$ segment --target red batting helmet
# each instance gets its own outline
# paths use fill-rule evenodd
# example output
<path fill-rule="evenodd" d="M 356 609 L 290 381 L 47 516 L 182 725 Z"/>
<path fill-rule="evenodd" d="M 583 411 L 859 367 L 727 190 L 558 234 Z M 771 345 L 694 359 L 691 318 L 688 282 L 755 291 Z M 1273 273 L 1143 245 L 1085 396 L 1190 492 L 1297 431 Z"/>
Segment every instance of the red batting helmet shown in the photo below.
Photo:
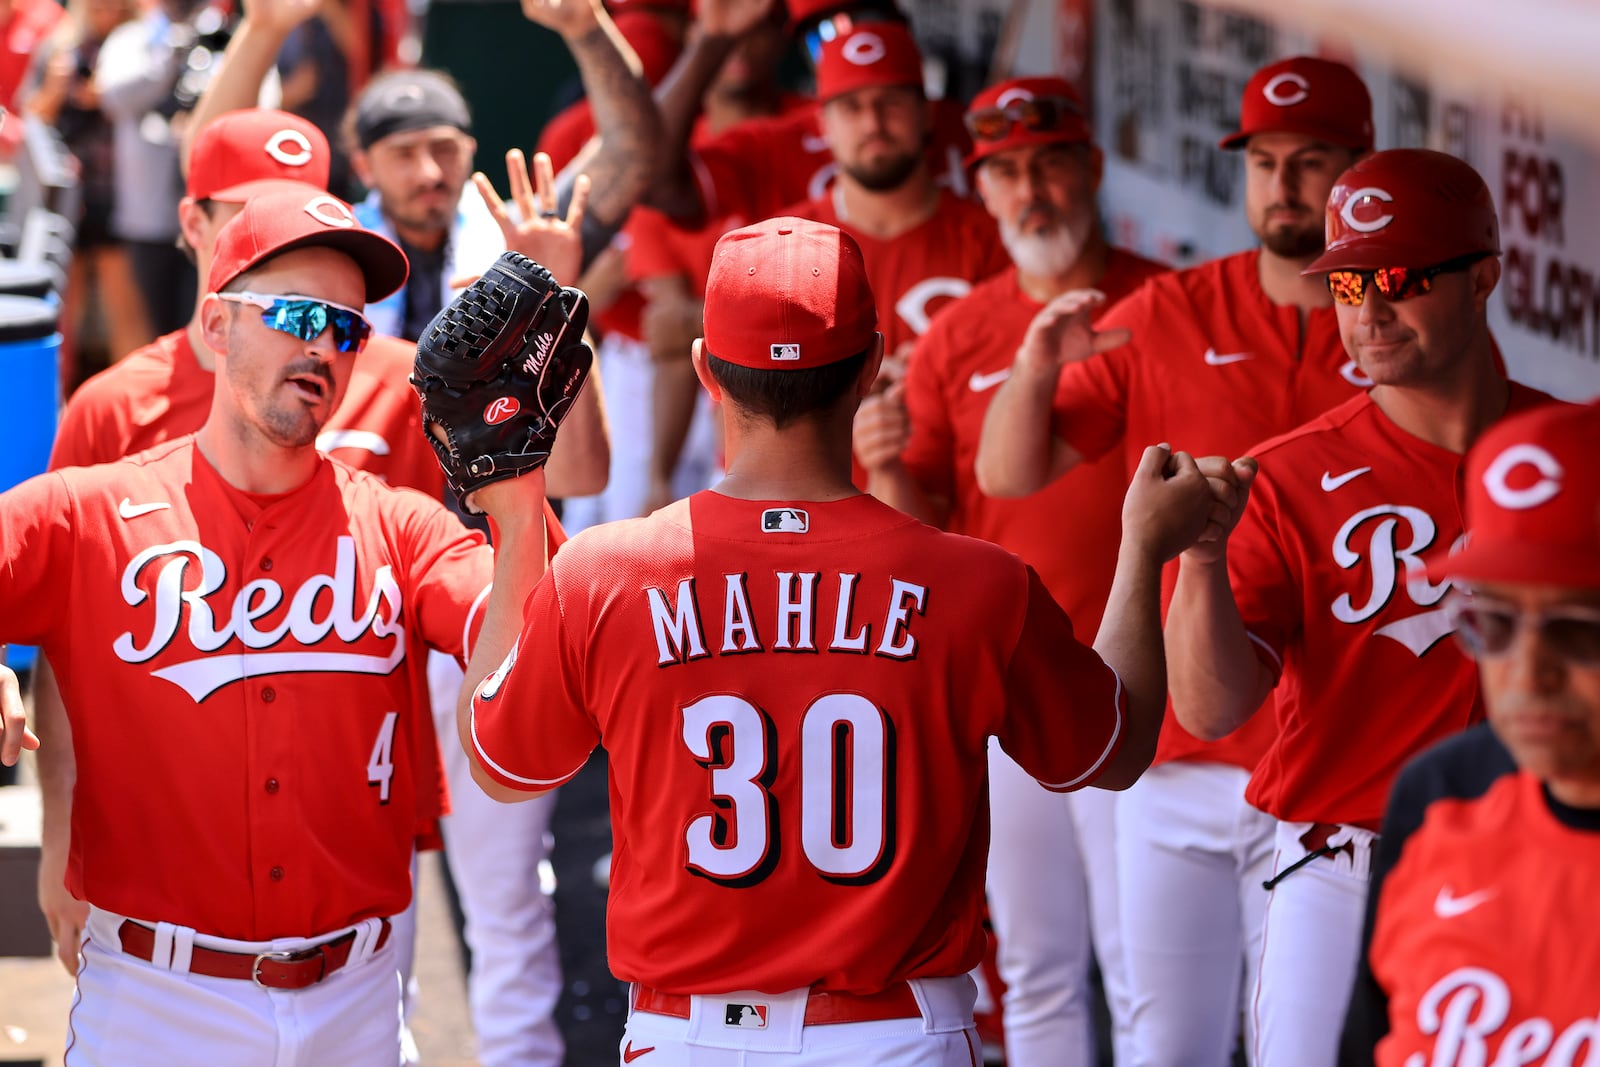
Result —
<path fill-rule="evenodd" d="M 1468 164 L 1448 154 L 1424 149 L 1397 149 L 1372 154 L 1346 169 L 1333 187 L 1326 210 L 1326 251 L 1302 273 L 1317 274 L 1343 269 L 1373 269 L 1385 267 L 1425 267 L 1476 254 L 1492 255 L 1500 252 L 1496 212 L 1490 191 L 1480 175 Z"/>

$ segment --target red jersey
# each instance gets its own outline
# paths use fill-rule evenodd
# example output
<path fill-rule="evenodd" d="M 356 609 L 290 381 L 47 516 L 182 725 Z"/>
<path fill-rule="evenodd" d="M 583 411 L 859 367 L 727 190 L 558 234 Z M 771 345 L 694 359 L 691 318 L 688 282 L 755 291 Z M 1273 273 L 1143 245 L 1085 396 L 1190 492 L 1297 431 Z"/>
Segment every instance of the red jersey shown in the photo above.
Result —
<path fill-rule="evenodd" d="M 1391 1031 L 1377 1049 L 1378 1067 L 1479 1067 L 1489 1063 L 1573 1067 L 1591 1060 L 1596 1038 L 1596 990 L 1600 988 L 1600 926 L 1594 922 L 1594 903 L 1600 893 L 1600 834 L 1566 826 L 1552 814 L 1540 782 L 1526 773 L 1503 777 L 1479 800 L 1439 800 L 1429 807 L 1423 827 L 1409 841 L 1383 888 L 1370 954 L 1374 975 L 1389 994 Z"/>
<path fill-rule="evenodd" d="M 681 276 L 687 280 L 692 295 L 703 299 L 714 248 L 718 239 L 727 231 L 745 225 L 747 221 L 738 216 L 719 218 L 698 229 L 691 230 L 680 227 L 660 211 L 637 205 L 632 211 L 626 230 L 629 239 L 627 273 L 629 281 L 640 282 L 651 278 Z"/>
<path fill-rule="evenodd" d="M 838 170 L 821 132 L 817 104 L 812 102 L 778 116 L 741 122 L 691 149 L 690 159 L 707 217 L 737 215 L 751 220 L 779 216 L 788 205 L 823 197 Z M 934 102 L 934 122 L 927 151 L 928 165 L 937 182 L 964 199 L 971 192 L 963 160 L 972 148 L 959 103 L 943 100 Z"/>
<path fill-rule="evenodd" d="M 974 468 L 983 422 L 996 388 L 1006 379 L 1029 323 L 1044 306 L 1021 290 L 1014 267 L 974 286 L 971 293 L 940 313 L 918 343 L 908 368 L 906 398 L 913 433 L 902 459 L 923 489 L 951 501 L 947 529 L 988 540 L 1017 553 L 1035 569 L 1082 634 L 1095 633 L 1109 592 L 1120 539 L 1121 502 L 1130 481 L 1120 451 L 1080 465 L 1040 491 L 1022 499 L 992 498 L 980 492 Z M 1123 250 L 1112 248 L 1099 287 L 1112 303 L 1166 267 Z"/>
<path fill-rule="evenodd" d="M 1263 663 L 1280 676 L 1275 690 L 1278 730 L 1251 779 L 1245 798 L 1255 807 L 1283 821 L 1350 824 L 1378 829 L 1394 778 L 1409 757 L 1482 718 L 1476 667 L 1455 647 L 1442 602 L 1451 583 L 1429 581 L 1427 566 L 1445 557 L 1464 533 L 1459 494 L 1466 457 L 1419 439 L 1396 426 L 1368 396 L 1360 396 L 1251 452 L 1261 464 L 1244 514 L 1229 540 L 1229 574 L 1239 612 Z M 1512 383 L 1508 414 L 1553 401 L 1546 394 Z"/>
<path fill-rule="evenodd" d="M 1128 470 L 1135 469 L 1145 447 L 1165 441 L 1194 455 L 1239 456 L 1265 439 L 1286 432 L 1346 400 L 1369 385 L 1344 350 L 1332 307 L 1309 311 L 1303 331 L 1299 307 L 1273 304 L 1259 284 L 1258 251 L 1254 249 L 1155 278 L 1101 316 L 1098 329 L 1126 327 L 1134 332 L 1131 344 L 1065 368 L 1057 391 L 1052 429 L 1087 458 L 1094 459 L 1120 446 Z M 1271 714 L 1259 714 L 1249 724 L 1217 743 L 1204 743 L 1183 729 L 1168 710 L 1155 762 L 1191 759 L 1253 768 L 1274 734 Z M 1176 561 L 1163 574 L 1163 607 L 1169 605 L 1177 574 Z"/>
<path fill-rule="evenodd" d="M 437 792 L 415 747 L 433 732 L 425 671 L 427 646 L 462 657 L 493 573 L 490 548 L 436 501 L 327 460 L 301 489 L 268 498 L 227 485 L 187 436 L 118 463 L 46 473 L 0 497 L 0 640 L 40 645 L 55 666 L 73 734 L 76 766 L 67 885 L 76 897 L 114 912 L 246 941 L 312 935 L 405 909 L 411 897 L 410 862 L 419 813 L 438 814 Z"/>
<path fill-rule="evenodd" d="M 744 502 L 707 491 L 643 518 L 596 527 L 569 541 L 528 603 L 520 645 L 476 695 L 473 735 L 479 759 L 496 780 L 513 789 L 548 789 L 572 777 L 599 743 L 610 758 L 614 851 L 607 952 L 616 976 L 674 992 L 781 991 L 807 987 L 872 993 L 902 979 L 962 975 L 980 960 L 982 897 L 987 846 L 986 743 L 991 734 L 1046 787 L 1062 791 L 1089 784 L 1120 744 L 1124 700 L 1116 674 L 1073 637 L 1071 624 L 1034 574 L 1009 552 L 923 525 L 866 495 L 828 503 Z"/>
<path fill-rule="evenodd" d="M 215 378 L 196 358 L 185 329 L 159 338 L 89 379 L 73 394 L 63 413 L 50 458 L 50 469 L 111 462 L 200 429 L 210 412 Z M 410 486 L 438 499 L 444 490 L 443 474 L 421 428 L 420 407 L 409 381 L 416 345 L 399 339 L 376 335 L 357 357 L 344 398 L 317 440 L 318 450 L 398 485 Z"/>
<path fill-rule="evenodd" d="M 926 331 L 937 312 L 970 292 L 972 285 L 1005 269 L 1011 262 L 992 216 L 978 203 L 941 190 L 938 208 L 923 224 L 887 241 L 866 235 L 840 219 L 831 195 L 790 207 L 782 212 L 839 227 L 858 242 L 875 298 L 886 354 L 893 354 L 902 344 L 914 341 Z"/>

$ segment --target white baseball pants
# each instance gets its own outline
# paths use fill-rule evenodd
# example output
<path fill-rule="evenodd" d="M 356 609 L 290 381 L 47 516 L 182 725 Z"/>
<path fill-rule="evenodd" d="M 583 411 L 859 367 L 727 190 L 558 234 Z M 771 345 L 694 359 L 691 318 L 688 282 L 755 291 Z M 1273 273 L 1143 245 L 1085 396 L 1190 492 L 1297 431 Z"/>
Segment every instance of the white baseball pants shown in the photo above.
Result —
<path fill-rule="evenodd" d="M 1089 788 L 1070 795 L 1045 790 L 991 739 L 989 753 L 991 840 L 986 882 L 990 914 L 998 945 L 997 966 L 1006 987 L 1002 1003 L 1008 1067 L 1088 1067 L 1096 1062 L 1089 972 L 1092 953 L 1099 957 L 1119 1060 L 1127 1029 L 1129 1003 L 1116 905 L 1113 793 Z"/>
<path fill-rule="evenodd" d="M 549 827 L 556 800 L 555 793 L 516 804 L 503 804 L 489 798 L 472 780 L 467 756 L 458 739 L 455 709 L 464 674 L 451 657 L 432 652 L 429 662 L 429 680 L 436 726 L 451 796 L 452 812 L 441 821 L 446 856 L 465 917 L 464 937 L 473 957 L 467 984 L 481 1067 L 561 1067 L 565 1047 L 554 1016 L 562 985 L 553 904 L 541 889 L 539 866 L 549 856 Z"/>
<path fill-rule="evenodd" d="M 68 1067 L 325 1067 L 331 1063 L 356 1067 L 395 1067 L 400 1058 L 400 984 L 393 933 L 382 949 L 372 949 L 379 926 L 375 920 L 361 925 L 347 965 L 317 984 L 301 990 L 266 989 L 246 980 L 191 974 L 185 969 L 192 946 L 239 952 L 295 951 L 342 935 L 339 929 L 313 939 L 281 939 L 269 942 L 241 942 L 203 936 L 190 929 L 160 925 L 155 944 L 160 965 L 122 953 L 118 931 L 124 917 L 91 907 L 81 946 L 77 989 L 71 1009 L 64 1063 Z"/>
<path fill-rule="evenodd" d="M 690 1019 L 631 1010 L 620 1049 L 622 1062 L 637 1067 L 982 1067 L 982 1051 L 972 1019 L 975 987 L 969 976 L 912 981 L 923 1013 L 922 1018 L 803 1026 L 807 990 L 774 995 L 743 993 L 693 997 Z M 769 1012 L 761 1030 L 726 1025 L 727 1004 L 751 999 L 760 1000 Z"/>
<path fill-rule="evenodd" d="M 1344 827 L 1328 842 L 1331 847 L 1349 844 L 1330 856 L 1313 859 L 1278 882 L 1269 895 L 1262 938 L 1261 959 L 1253 1001 L 1256 1067 L 1335 1067 L 1343 1025 L 1359 957 L 1370 863 L 1377 835 L 1357 827 Z M 1311 826 L 1304 823 L 1278 823 L 1273 875 L 1304 859 L 1309 852 L 1300 839 Z"/>
<path fill-rule="evenodd" d="M 1260 931 L 1268 896 L 1261 883 L 1270 875 L 1275 821 L 1243 801 L 1249 772 L 1226 764 L 1179 761 L 1152 768 L 1118 798 L 1116 851 L 1126 963 L 1132 998 L 1131 1047 L 1123 1067 L 1228 1067 L 1238 1036 L 1242 997 L 1253 989 L 1260 948 Z"/>

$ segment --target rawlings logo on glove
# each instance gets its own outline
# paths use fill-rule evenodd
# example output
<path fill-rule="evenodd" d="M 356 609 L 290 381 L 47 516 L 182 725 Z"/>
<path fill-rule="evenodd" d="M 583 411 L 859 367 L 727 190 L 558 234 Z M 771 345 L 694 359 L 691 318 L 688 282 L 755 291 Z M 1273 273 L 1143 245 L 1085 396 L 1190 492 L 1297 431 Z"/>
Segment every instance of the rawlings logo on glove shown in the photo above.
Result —
<path fill-rule="evenodd" d="M 450 485 L 465 510 L 467 495 L 481 486 L 544 466 L 560 425 L 587 379 L 594 355 L 582 339 L 588 316 L 587 297 L 578 289 L 560 286 L 537 262 L 508 251 L 483 275 L 436 315 L 419 340 L 411 383 L 421 397 L 423 424 Z"/>

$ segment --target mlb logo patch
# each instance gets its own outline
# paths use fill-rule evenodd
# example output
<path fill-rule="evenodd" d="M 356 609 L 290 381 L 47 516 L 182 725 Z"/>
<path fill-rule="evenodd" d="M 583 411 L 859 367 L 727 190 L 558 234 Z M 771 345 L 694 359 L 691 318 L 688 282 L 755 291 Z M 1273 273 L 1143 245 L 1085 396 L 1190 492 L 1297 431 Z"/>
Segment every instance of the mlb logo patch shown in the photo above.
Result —
<path fill-rule="evenodd" d="M 726 1003 L 725 1008 L 725 1027 L 763 1029 L 768 1026 L 768 1006 L 764 1004 L 738 1003 Z"/>
<path fill-rule="evenodd" d="M 762 512 L 762 531 L 766 533 L 807 533 L 809 529 L 809 516 L 805 510 L 794 508 L 772 508 Z"/>
<path fill-rule="evenodd" d="M 800 345 L 795 343 L 775 343 L 770 346 L 770 356 L 773 361 L 798 361 L 800 357 Z"/>

